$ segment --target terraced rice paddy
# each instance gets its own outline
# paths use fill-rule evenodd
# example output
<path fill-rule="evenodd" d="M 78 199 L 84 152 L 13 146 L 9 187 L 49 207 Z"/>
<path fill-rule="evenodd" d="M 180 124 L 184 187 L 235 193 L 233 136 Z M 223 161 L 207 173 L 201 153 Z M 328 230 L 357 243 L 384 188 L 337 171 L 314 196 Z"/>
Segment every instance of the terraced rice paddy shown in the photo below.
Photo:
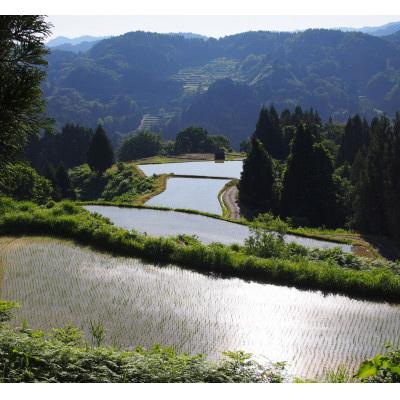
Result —
<path fill-rule="evenodd" d="M 156 116 L 154 116 L 150 114 L 145 114 L 142 118 L 142 119 L 138 128 L 136 128 L 140 131 L 155 129 L 159 128 L 160 123 L 160 119 Z"/>
<path fill-rule="evenodd" d="M 241 170 L 242 172 L 243 161 L 227 161 L 223 162 L 205 161 L 201 161 L 199 162 L 167 163 L 161 164 L 149 164 L 139 165 L 140 169 L 148 176 L 155 174 L 170 174 L 185 175 L 209 177 L 236 178 L 240 178 Z"/>
<path fill-rule="evenodd" d="M 134 229 L 139 232 L 148 234 L 152 236 L 175 236 L 179 234 L 196 235 L 200 241 L 206 243 L 219 242 L 225 244 L 231 244 L 236 243 L 243 244 L 245 240 L 249 235 L 249 229 L 246 225 L 237 224 L 200 215 L 190 214 L 180 212 L 146 209 L 124 208 L 109 206 L 101 206 L 92 205 L 83 207 L 89 211 L 98 213 L 108 218 L 117 226 L 130 230 Z M 288 242 L 293 242 L 311 248 L 330 248 L 339 247 L 345 252 L 351 252 L 351 246 L 349 245 L 313 239 L 292 235 L 286 235 L 284 239 Z"/>
<path fill-rule="evenodd" d="M 218 79 L 229 78 L 236 78 L 237 74 L 236 69 L 238 62 L 232 59 L 222 58 L 217 58 L 202 66 L 182 69 L 176 74 L 171 77 L 171 79 L 182 83 L 185 94 L 190 95 L 206 91 L 210 85 Z"/>
<path fill-rule="evenodd" d="M 0 238 L 0 298 L 21 302 L 22 306 L 11 323 L 19 326 L 25 318 L 32 328 L 48 329 L 72 323 L 83 329 L 90 339 L 90 322 L 102 323 L 106 331 L 106 343 L 123 347 L 139 345 L 149 346 L 155 343 L 172 346 L 180 352 L 205 353 L 217 358 L 223 350 L 243 349 L 261 359 L 266 358 L 290 362 L 290 373 L 309 378 L 323 372 L 323 368 L 335 368 L 342 363 L 355 368 L 360 361 L 383 350 L 385 339 L 397 344 L 400 334 L 400 306 L 353 300 L 341 295 L 323 295 L 319 292 L 301 291 L 293 288 L 248 282 L 238 279 L 224 279 L 207 276 L 171 265 L 159 267 L 134 259 L 115 257 L 64 241 L 42 237 L 24 238 Z"/>
<path fill-rule="evenodd" d="M 168 178 L 166 190 L 160 194 L 150 199 L 146 204 L 156 206 L 162 206 L 170 208 L 193 209 L 205 212 L 217 214 L 222 214 L 222 210 L 218 198 L 218 194 L 220 191 L 229 180 L 217 179 L 202 179 L 180 178 Z"/>

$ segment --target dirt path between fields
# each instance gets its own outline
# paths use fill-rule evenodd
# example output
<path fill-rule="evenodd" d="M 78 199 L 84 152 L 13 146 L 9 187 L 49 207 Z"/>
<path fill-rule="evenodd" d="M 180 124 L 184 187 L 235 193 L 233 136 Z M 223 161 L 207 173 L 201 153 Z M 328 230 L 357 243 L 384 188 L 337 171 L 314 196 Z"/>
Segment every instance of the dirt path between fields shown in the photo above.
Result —
<path fill-rule="evenodd" d="M 240 219 L 240 208 L 237 201 L 237 196 L 238 190 L 236 185 L 233 185 L 228 188 L 222 195 L 222 199 L 225 205 L 228 209 L 230 214 L 230 218 L 235 219 Z"/>

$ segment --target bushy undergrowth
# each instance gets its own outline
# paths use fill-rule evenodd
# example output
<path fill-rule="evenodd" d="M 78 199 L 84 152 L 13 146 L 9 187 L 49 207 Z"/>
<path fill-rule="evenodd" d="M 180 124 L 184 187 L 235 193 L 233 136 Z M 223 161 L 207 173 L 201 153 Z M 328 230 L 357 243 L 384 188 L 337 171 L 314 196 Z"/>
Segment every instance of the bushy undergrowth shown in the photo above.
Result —
<path fill-rule="evenodd" d="M 81 332 L 72 326 L 54 329 L 49 334 L 23 326 L 18 331 L 0 325 L 0 382 L 65 382 L 74 383 L 87 382 L 108 383 L 147 382 L 151 383 L 172 382 L 244 382 L 255 382 L 276 383 L 284 381 L 284 363 L 262 365 L 251 359 L 250 355 L 240 352 L 226 352 L 223 359 L 219 361 L 208 361 L 204 355 L 177 354 L 173 349 L 156 345 L 149 349 L 138 347 L 133 350 L 123 351 L 110 347 L 94 347 L 83 341 Z M 8 319 L 10 309 L 15 305 L 0 301 L 0 321 Z"/>
<path fill-rule="evenodd" d="M 172 349 L 155 346 L 147 350 L 137 348 L 131 351 L 121 351 L 107 347 L 80 347 L 62 342 L 55 337 L 47 338 L 40 332 L 27 333 L 23 332 L 18 333 L 5 329 L 0 329 L 0 382 L 147 382 L 151 383 L 172 382 L 279 382 L 283 380 L 280 368 L 272 366 L 266 367 L 261 365 L 250 359 L 244 353 L 232 353 L 224 360 L 217 362 L 207 361 L 203 355 L 194 356 L 182 354 L 178 355 Z"/>
<path fill-rule="evenodd" d="M 131 256 L 139 256 L 156 263 L 167 262 L 202 271 L 209 271 L 226 275 L 254 279 L 265 282 L 287 284 L 301 288 L 318 289 L 363 298 L 380 299 L 397 302 L 400 297 L 400 277 L 388 269 L 356 270 L 341 267 L 334 263 L 312 261 L 304 257 L 297 260 L 278 257 L 274 258 L 263 258 L 247 254 L 233 246 L 229 247 L 217 244 L 207 245 L 196 242 L 190 244 L 178 239 L 150 237 L 115 227 L 106 218 L 92 214 L 72 202 L 66 201 L 45 206 L 39 206 L 29 203 L 11 203 L 7 200 L 0 200 L 0 209 L 6 210 L 0 218 L 0 234 L 42 234 L 74 239 L 80 242 L 93 245 L 99 248 Z"/>
<path fill-rule="evenodd" d="M 373 260 L 358 256 L 351 253 L 345 253 L 340 248 L 320 249 L 309 249 L 295 243 L 286 243 L 284 238 L 289 229 L 289 225 L 284 221 L 279 218 L 267 213 L 259 215 L 250 226 L 250 236 L 245 242 L 244 250 L 250 255 L 255 255 L 265 258 L 283 258 L 297 262 L 304 260 L 326 263 L 330 265 L 337 266 L 354 270 L 379 270 L 377 271 L 388 270 L 400 276 L 400 262 L 389 262 L 381 259 Z"/>
<path fill-rule="evenodd" d="M 155 178 L 148 178 L 139 173 L 131 164 L 117 163 L 115 166 L 109 169 L 102 175 L 92 171 L 87 164 L 73 168 L 70 173 L 71 180 L 78 200 L 94 200 L 98 199 L 108 201 L 132 202 L 140 196 L 149 193 L 155 189 Z"/>
<path fill-rule="evenodd" d="M 9 164 L 3 165 L 0 171 L 0 195 L 4 195 L 9 196 L 17 200 L 31 200 L 40 203 L 44 203 L 50 199 L 53 188 L 49 180 L 38 174 L 36 170 L 24 163 L 20 162 L 21 163 Z"/>

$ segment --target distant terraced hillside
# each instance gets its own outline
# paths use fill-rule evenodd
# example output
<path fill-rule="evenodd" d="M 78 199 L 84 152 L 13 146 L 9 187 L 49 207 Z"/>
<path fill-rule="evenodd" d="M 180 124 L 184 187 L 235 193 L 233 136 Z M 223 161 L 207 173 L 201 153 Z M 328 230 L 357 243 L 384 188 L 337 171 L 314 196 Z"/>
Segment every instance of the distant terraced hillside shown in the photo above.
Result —
<path fill-rule="evenodd" d="M 81 123 L 93 127 L 101 121 L 116 145 L 128 133 L 138 129 L 155 129 L 161 131 L 165 138 L 173 138 L 181 129 L 193 124 L 205 126 L 212 134 L 226 134 L 236 146 L 254 130 L 260 105 L 273 103 L 279 111 L 300 105 L 304 108 L 312 107 L 320 112 L 321 117 L 326 120 L 331 117 L 336 121 L 344 121 L 351 115 L 359 113 L 368 118 L 385 113 L 393 116 L 400 105 L 400 48 L 396 37 L 377 37 L 358 32 L 316 29 L 293 33 L 283 32 L 247 32 L 218 39 L 186 38 L 182 36 L 141 32 L 134 32 L 99 41 L 87 52 L 78 54 L 62 51 L 53 51 L 49 58 L 48 78 L 42 89 L 48 101 L 48 111 L 60 127 L 67 122 Z"/>
<path fill-rule="evenodd" d="M 209 86 L 217 80 L 226 78 L 230 78 L 234 79 L 237 78 L 237 67 L 239 63 L 237 60 L 222 58 L 218 58 L 209 62 L 203 66 L 182 69 L 178 73 L 171 76 L 171 79 L 182 83 L 183 87 L 184 93 L 190 95 L 202 93 L 208 90 Z"/>

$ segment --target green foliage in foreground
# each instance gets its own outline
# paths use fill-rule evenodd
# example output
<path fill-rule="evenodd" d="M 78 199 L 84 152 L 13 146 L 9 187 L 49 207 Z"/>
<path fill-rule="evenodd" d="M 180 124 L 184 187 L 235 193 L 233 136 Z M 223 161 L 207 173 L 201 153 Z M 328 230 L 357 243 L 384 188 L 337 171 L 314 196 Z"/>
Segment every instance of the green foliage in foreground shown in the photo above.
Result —
<path fill-rule="evenodd" d="M 261 258 L 243 253 L 238 245 L 229 247 L 219 244 L 204 245 L 200 243 L 187 243 L 171 238 L 153 238 L 113 226 L 108 219 L 92 214 L 70 201 L 61 202 L 55 205 L 51 203 L 47 206 L 38 206 L 31 203 L 14 203 L 6 199 L 1 199 L 0 206 L 4 213 L 0 217 L 0 234 L 41 234 L 74 239 L 80 242 L 93 245 L 99 248 L 130 256 L 141 257 L 156 263 L 172 263 L 200 271 L 217 273 L 224 275 L 255 279 L 259 281 L 292 285 L 300 288 L 317 289 L 363 298 L 380 299 L 397 302 L 400 297 L 400 277 L 388 269 L 363 270 L 359 271 L 341 267 L 333 263 L 317 262 L 301 258 L 297 261 L 280 258 Z"/>
<path fill-rule="evenodd" d="M 261 364 L 253 360 L 250 355 L 243 352 L 223 352 L 224 358 L 218 361 L 210 361 L 203 355 L 176 354 L 173 349 L 156 345 L 149 349 L 137 347 L 133 350 L 125 351 L 110 347 L 92 346 L 84 341 L 82 332 L 70 325 L 63 328 L 55 328 L 48 334 L 42 331 L 29 329 L 27 324 L 15 330 L 0 324 L 0 382 L 118 382 L 140 382 L 159 383 L 163 382 L 254 383 L 278 383 L 286 381 L 285 363 L 275 363 Z M 387 353 L 365 361 L 361 364 L 355 376 L 343 365 L 332 371 L 327 371 L 319 382 L 338 383 L 361 382 L 387 383 L 400 382 L 400 349 L 389 348 Z M 8 320 L 16 303 L 0 301 L 0 323 Z M 314 380 L 304 380 L 295 377 L 293 382 L 317 382 Z"/>
<path fill-rule="evenodd" d="M 10 319 L 13 309 L 17 307 L 17 304 L 12 302 L 8 302 L 0 300 L 0 323 L 8 320 L 9 319 Z"/>
<path fill-rule="evenodd" d="M 33 337 L 25 333 L 16 334 L 3 329 L 0 333 L 0 382 L 62 382 L 77 383 L 86 382 L 109 383 L 134 383 L 205 382 L 209 383 L 258 382 L 279 382 L 283 380 L 279 370 L 274 367 L 266 368 L 247 358 L 241 353 L 219 362 L 207 361 L 204 356 L 177 355 L 172 349 L 155 346 L 148 350 L 138 348 L 132 351 L 120 351 L 106 347 L 92 348 L 88 347 L 80 348 L 65 344 L 55 339 L 47 339 L 39 337 Z"/>
<path fill-rule="evenodd" d="M 55 329 L 48 335 L 41 331 L 32 330 L 25 326 L 16 331 L 6 327 L 0 327 L 0 382 L 54 382 L 77 383 L 86 382 L 109 383 L 125 383 L 200 382 L 216 383 L 253 382 L 278 383 L 284 380 L 284 363 L 262 365 L 251 359 L 249 355 L 242 352 L 224 352 L 225 359 L 218 361 L 207 361 L 205 355 L 176 354 L 173 349 L 156 345 L 147 350 L 138 347 L 130 351 L 123 351 L 108 347 L 92 347 L 83 341 L 80 331 L 70 326 Z M 0 301 L 0 321 L 7 319 L 13 304 Z"/>
<path fill-rule="evenodd" d="M 363 382 L 374 383 L 400 383 L 400 348 L 395 349 L 388 345 L 387 347 L 388 351 L 384 355 L 379 354 L 369 360 L 367 360 L 362 363 L 356 376 L 359 379 Z"/>

